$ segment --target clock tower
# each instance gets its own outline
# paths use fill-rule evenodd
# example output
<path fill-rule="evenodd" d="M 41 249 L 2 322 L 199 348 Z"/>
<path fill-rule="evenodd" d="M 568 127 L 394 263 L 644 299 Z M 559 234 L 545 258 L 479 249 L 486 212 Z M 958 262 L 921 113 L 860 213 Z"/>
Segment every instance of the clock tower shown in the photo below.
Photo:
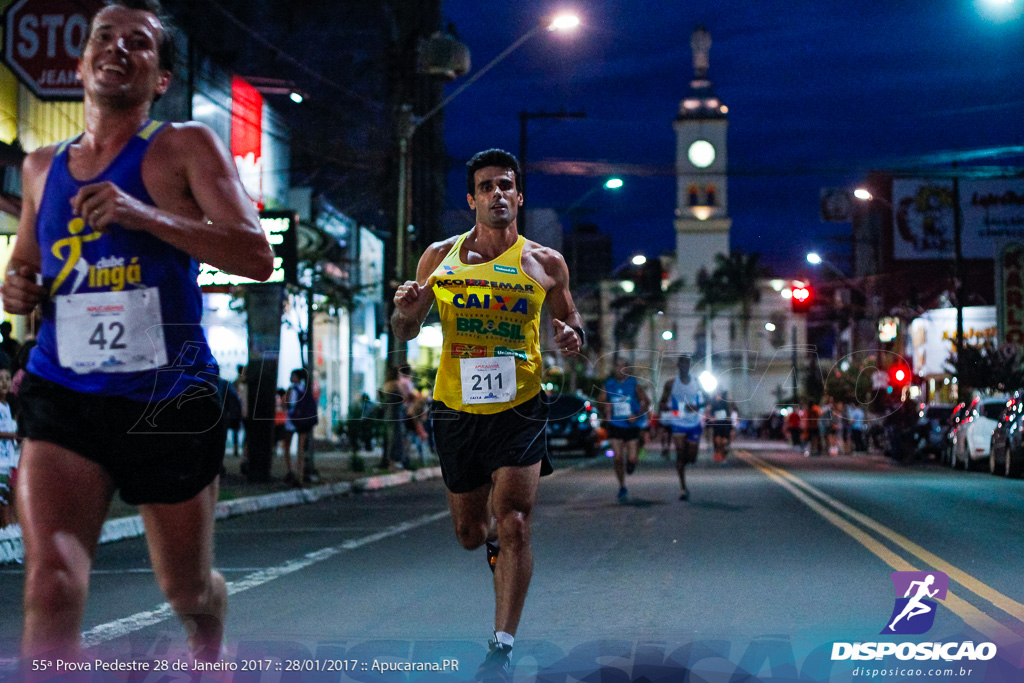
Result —
<path fill-rule="evenodd" d="M 676 166 L 677 184 L 677 202 L 675 225 L 677 238 L 676 259 L 676 275 L 685 278 L 687 288 L 694 287 L 698 272 L 703 268 L 709 272 L 713 269 L 715 253 L 728 254 L 731 222 L 728 213 L 726 134 L 728 125 L 727 108 L 714 93 L 708 75 L 711 34 L 699 25 L 691 37 L 694 74 L 688 94 L 681 102 L 674 124 L 677 140 Z"/>

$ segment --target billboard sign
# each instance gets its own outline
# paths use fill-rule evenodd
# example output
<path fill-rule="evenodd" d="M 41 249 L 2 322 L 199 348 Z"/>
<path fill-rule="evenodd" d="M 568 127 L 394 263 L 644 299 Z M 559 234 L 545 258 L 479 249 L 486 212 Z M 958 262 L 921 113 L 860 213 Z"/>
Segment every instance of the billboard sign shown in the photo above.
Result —
<path fill-rule="evenodd" d="M 957 203 L 952 180 L 936 179 L 894 179 L 892 198 L 894 213 L 893 258 L 897 260 L 950 259 L 955 258 L 955 212 Z M 992 259 L 999 239 L 1024 239 L 1024 179 L 964 179 L 959 182 L 959 201 L 962 221 L 961 244 L 963 257 L 970 259 Z"/>

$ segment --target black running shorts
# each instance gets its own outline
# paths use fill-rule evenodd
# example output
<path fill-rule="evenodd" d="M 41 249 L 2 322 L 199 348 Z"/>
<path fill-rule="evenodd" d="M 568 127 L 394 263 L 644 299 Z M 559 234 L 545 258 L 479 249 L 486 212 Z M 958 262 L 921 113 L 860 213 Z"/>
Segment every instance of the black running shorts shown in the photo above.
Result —
<path fill-rule="evenodd" d="M 496 414 L 482 415 L 453 410 L 437 400 L 433 403 L 430 411 L 435 449 L 439 457 L 444 482 L 452 493 L 468 493 L 491 481 L 492 473 L 502 467 L 529 467 L 541 461 L 541 476 L 549 474 L 554 470 L 548 457 L 545 431 L 547 422 L 548 408 L 539 394 L 519 405 Z"/>
<path fill-rule="evenodd" d="M 610 424 L 606 424 L 606 430 L 609 439 L 627 441 L 625 442 L 639 440 L 641 433 L 640 428 L 636 426 L 628 427 L 622 427 Z"/>
<path fill-rule="evenodd" d="M 124 502 L 134 505 L 154 503 L 178 503 L 190 500 L 214 480 L 220 472 L 225 451 L 226 430 L 222 412 L 222 395 L 211 385 L 198 385 L 171 399 L 151 404 L 119 397 L 80 393 L 33 374 L 26 374 L 19 391 L 22 408 L 19 420 L 19 435 L 60 446 L 102 466 L 112 479 Z"/>
<path fill-rule="evenodd" d="M 733 430 L 733 425 L 730 423 L 723 424 L 713 423 L 711 425 L 713 438 L 730 438 Z"/>

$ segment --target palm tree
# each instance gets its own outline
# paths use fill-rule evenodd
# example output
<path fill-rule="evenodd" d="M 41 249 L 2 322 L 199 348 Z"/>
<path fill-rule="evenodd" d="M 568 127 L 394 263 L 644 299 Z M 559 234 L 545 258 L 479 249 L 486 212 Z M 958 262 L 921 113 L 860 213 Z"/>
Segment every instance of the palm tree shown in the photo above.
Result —
<path fill-rule="evenodd" d="M 662 286 L 662 267 L 659 260 L 653 258 L 644 265 L 636 278 L 636 286 L 633 292 L 620 296 L 612 301 L 610 306 L 620 312 L 616 320 L 613 333 L 616 351 L 626 344 L 634 346 L 641 327 L 646 321 L 651 331 L 653 345 L 653 315 L 664 309 L 670 296 L 681 289 L 685 285 L 682 279 L 671 281 L 667 286 Z"/>
<path fill-rule="evenodd" d="M 760 300 L 759 280 L 768 275 L 768 270 L 759 263 L 760 255 L 756 253 L 733 252 L 727 255 L 715 254 L 715 266 L 712 273 L 697 282 L 702 294 L 696 308 L 708 311 L 708 325 L 715 315 L 724 309 L 738 306 L 743 340 L 741 351 L 743 374 L 743 387 L 745 396 L 749 398 L 748 365 L 749 355 L 750 324 L 754 307 Z"/>

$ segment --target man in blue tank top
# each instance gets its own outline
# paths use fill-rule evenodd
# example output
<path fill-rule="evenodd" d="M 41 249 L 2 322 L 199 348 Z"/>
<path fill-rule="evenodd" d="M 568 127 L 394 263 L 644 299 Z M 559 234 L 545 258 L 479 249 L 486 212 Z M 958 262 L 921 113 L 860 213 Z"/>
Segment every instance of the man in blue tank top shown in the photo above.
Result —
<path fill-rule="evenodd" d="M 23 165 L 23 206 L 16 243 L 1 292 L 6 311 L 26 316 L 41 308 L 42 322 L 21 388 L 23 449 L 18 483 L 26 568 L 22 653 L 26 658 L 45 652 L 76 657 L 92 558 L 114 490 L 140 508 L 157 582 L 188 631 L 193 656 L 206 659 L 219 656 L 227 598 L 224 578 L 212 569 L 214 505 L 225 442 L 217 368 L 200 327 L 201 295 L 196 282 L 199 261 L 261 281 L 272 272 L 273 254 L 228 153 L 209 128 L 196 123 L 162 124 L 148 120 L 151 103 L 168 89 L 173 67 L 174 40 L 157 0 L 113 0 L 90 23 L 78 69 L 84 89 L 85 132 L 76 139 L 32 151 Z"/>
<path fill-rule="evenodd" d="M 613 453 L 615 474 L 619 485 L 618 500 L 625 503 L 628 499 L 628 491 L 625 485 L 625 476 L 633 472 L 638 462 L 641 433 L 640 419 L 648 412 L 649 399 L 635 376 L 630 376 L 625 372 L 626 364 L 624 358 L 616 358 L 614 375 L 607 379 L 599 395 L 598 399 L 604 413 L 605 424 Z"/>

